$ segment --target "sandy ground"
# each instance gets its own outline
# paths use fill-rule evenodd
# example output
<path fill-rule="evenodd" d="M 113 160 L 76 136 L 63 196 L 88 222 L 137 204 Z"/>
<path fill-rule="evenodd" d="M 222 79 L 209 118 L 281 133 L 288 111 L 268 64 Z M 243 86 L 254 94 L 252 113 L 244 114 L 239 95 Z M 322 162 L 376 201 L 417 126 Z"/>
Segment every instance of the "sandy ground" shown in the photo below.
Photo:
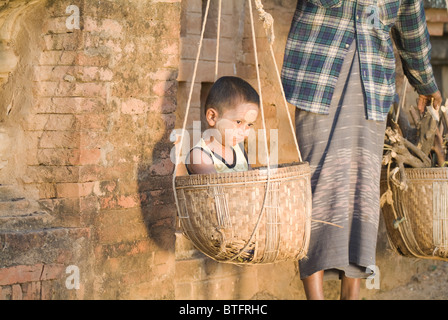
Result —
<path fill-rule="evenodd" d="M 413 276 L 409 282 L 401 286 L 395 287 L 394 289 L 387 291 L 380 290 L 366 300 L 448 300 L 448 262 L 443 262 L 431 266 L 425 271 Z"/>

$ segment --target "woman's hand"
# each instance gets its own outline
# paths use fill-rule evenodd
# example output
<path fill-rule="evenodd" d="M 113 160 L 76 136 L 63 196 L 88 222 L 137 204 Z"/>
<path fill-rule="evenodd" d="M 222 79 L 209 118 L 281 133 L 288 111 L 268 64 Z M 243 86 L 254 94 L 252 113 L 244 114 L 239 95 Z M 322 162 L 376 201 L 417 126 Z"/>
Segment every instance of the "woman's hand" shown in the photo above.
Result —
<path fill-rule="evenodd" d="M 442 97 L 440 91 L 436 91 L 435 93 L 428 95 L 419 95 L 418 103 L 417 106 L 421 114 L 425 111 L 426 106 L 431 105 L 431 100 L 434 99 L 433 103 L 433 107 L 437 112 L 442 104 Z"/>

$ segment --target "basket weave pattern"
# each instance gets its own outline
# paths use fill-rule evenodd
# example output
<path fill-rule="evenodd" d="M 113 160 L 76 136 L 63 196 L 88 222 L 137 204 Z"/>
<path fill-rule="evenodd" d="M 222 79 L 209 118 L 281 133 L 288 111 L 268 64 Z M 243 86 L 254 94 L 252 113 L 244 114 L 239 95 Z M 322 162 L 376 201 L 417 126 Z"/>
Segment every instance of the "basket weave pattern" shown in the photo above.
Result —
<path fill-rule="evenodd" d="M 310 169 L 307 163 L 271 169 L 269 188 L 266 195 L 266 201 L 263 206 L 267 183 L 267 170 L 252 170 L 244 172 L 182 176 L 176 177 L 176 191 L 178 196 L 180 209 L 179 218 L 181 226 L 185 234 L 199 250 L 216 261 L 243 264 L 270 263 L 289 260 L 299 260 L 306 256 L 310 234 L 311 202 Z"/>
<path fill-rule="evenodd" d="M 397 252 L 404 256 L 422 258 L 448 260 L 448 168 L 405 168 L 408 190 L 402 190 L 393 183 L 389 183 L 393 196 L 393 204 L 385 204 L 382 209 L 387 231 L 391 245 Z M 382 194 L 388 189 L 386 176 L 384 172 L 381 184 Z M 403 222 L 397 223 L 400 219 Z"/>

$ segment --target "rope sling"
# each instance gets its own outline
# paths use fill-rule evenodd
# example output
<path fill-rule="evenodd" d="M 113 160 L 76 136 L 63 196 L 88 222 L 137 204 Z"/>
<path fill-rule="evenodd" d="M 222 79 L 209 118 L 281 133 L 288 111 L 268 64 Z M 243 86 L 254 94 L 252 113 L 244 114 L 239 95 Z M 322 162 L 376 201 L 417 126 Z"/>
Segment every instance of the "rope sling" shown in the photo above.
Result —
<path fill-rule="evenodd" d="M 309 241 L 311 214 L 311 200 L 310 171 L 308 163 L 303 162 L 282 84 L 273 49 L 274 37 L 274 18 L 264 10 L 260 0 L 253 0 L 266 33 L 272 58 L 293 137 L 299 162 L 287 167 L 271 168 L 267 142 L 266 127 L 252 4 L 251 0 L 247 1 L 249 9 L 252 40 L 255 54 L 255 64 L 260 102 L 261 119 L 264 136 L 264 147 L 266 151 L 266 169 L 241 172 L 179 176 L 177 174 L 180 163 L 187 123 L 193 92 L 211 1 L 207 0 L 193 73 L 180 138 L 177 150 L 172 182 L 179 221 L 185 234 L 199 250 L 216 261 L 239 264 L 244 263 L 269 263 L 287 260 L 297 260 L 306 256 Z M 217 38 L 215 70 L 215 81 L 218 77 L 219 54 L 222 0 L 218 0 L 218 13 Z M 248 199 L 245 206 L 237 198 Z M 252 228 L 251 221 L 257 219 Z"/>

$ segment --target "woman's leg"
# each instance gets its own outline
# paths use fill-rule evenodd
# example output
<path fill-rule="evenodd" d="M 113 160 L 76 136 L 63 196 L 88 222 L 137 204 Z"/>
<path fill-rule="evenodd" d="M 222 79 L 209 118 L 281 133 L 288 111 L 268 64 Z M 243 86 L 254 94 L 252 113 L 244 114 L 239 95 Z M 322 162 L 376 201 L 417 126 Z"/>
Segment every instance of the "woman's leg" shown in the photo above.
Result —
<path fill-rule="evenodd" d="M 344 275 L 342 275 L 341 284 L 341 292 L 340 299 L 343 300 L 358 300 L 359 298 L 361 279 L 357 278 L 351 278 L 347 277 Z"/>
<path fill-rule="evenodd" d="M 304 287 L 306 296 L 308 300 L 324 300 L 323 287 L 323 279 L 324 271 L 323 270 L 317 272 L 306 278 L 302 280 Z"/>

